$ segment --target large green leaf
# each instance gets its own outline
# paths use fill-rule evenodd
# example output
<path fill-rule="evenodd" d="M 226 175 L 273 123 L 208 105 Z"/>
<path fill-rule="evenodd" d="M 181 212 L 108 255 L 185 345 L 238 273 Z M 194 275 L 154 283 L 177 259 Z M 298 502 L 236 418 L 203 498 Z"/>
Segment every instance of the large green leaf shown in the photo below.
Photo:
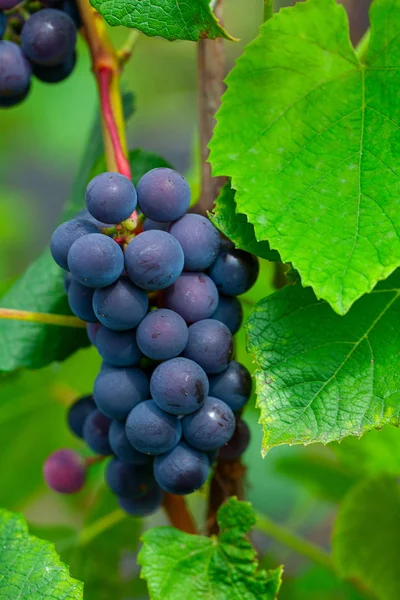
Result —
<path fill-rule="evenodd" d="M 101 14 L 110 25 L 119 26 L 138 29 L 149 36 L 159 36 L 169 40 L 184 40 L 197 41 L 207 38 L 214 39 L 220 37 L 231 39 L 216 18 L 211 9 L 209 0 L 197 0 L 189 2 L 185 0 L 125 0 L 90 0 L 95 9 Z"/>
<path fill-rule="evenodd" d="M 24 600 L 83 600 L 83 584 L 70 577 L 67 567 L 60 560 L 52 544 L 29 535 L 26 524 L 22 517 L 1 509 L 0 514 L 0 595 L 2 599 L 7 600 L 17 599 Z"/>
<path fill-rule="evenodd" d="M 400 545 L 399 529 L 400 517 L 400 487 L 397 478 L 389 475 L 380 475 L 362 482 L 353 489 L 345 499 L 339 511 L 334 530 L 333 539 L 333 555 L 338 570 L 342 577 L 358 579 L 363 585 L 371 590 L 376 598 L 380 600 L 393 600 L 400 597 L 400 573 L 399 569 Z"/>
<path fill-rule="evenodd" d="M 219 510 L 218 520 L 221 530 L 219 536 L 210 538 L 196 535 L 189 535 L 171 527 L 160 527 L 151 529 L 143 535 L 143 546 L 137 559 L 142 568 L 142 576 L 147 582 L 152 600 L 204 600 L 212 598 L 214 600 L 274 600 L 280 587 L 281 567 L 270 572 L 259 570 L 255 551 L 247 537 L 247 533 L 255 523 L 255 516 L 250 504 L 232 498 Z"/>
<path fill-rule="evenodd" d="M 381 427 L 387 423 L 398 424 L 400 412 L 400 270 L 378 285 L 374 291 L 359 300 L 345 317 L 339 317 L 325 301 L 318 301 L 310 288 L 304 289 L 300 285 L 288 286 L 258 303 L 248 322 L 249 350 L 255 357 L 260 368 L 256 373 L 258 405 L 261 410 L 265 448 L 287 443 L 330 442 L 351 435 L 360 435 L 368 430 Z"/>
<path fill-rule="evenodd" d="M 377 281 L 386 278 L 400 263 L 400 213 L 398 209 L 400 162 L 400 106 L 398 100 L 400 81 L 400 3 L 396 0 L 375 0 L 371 12 L 371 40 L 364 64 L 360 63 L 350 43 L 345 9 L 334 0 L 309 0 L 280 12 L 262 26 L 260 36 L 250 44 L 227 79 L 228 88 L 217 116 L 218 122 L 210 148 L 214 175 L 230 176 L 236 192 L 237 211 L 246 215 L 254 225 L 256 239 L 268 241 L 280 254 L 284 262 L 292 262 L 301 275 L 304 285 L 312 285 L 317 297 L 326 299 L 338 314 L 345 314 L 355 300 L 373 288 Z"/>

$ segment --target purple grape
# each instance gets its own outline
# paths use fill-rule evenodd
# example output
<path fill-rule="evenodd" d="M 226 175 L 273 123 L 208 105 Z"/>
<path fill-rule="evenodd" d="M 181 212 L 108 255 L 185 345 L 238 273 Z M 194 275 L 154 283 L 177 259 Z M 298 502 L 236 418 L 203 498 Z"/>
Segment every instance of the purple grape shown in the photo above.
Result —
<path fill-rule="evenodd" d="M 106 287 L 116 282 L 121 275 L 124 267 L 124 258 L 123 253 L 119 245 L 112 239 L 100 233 L 91 233 L 77 239 L 72 245 L 68 253 L 68 267 L 73 277 L 83 285 L 93 288 L 101 288 Z"/>
<path fill-rule="evenodd" d="M 133 448 L 126 435 L 125 424 L 126 423 L 114 420 L 110 426 L 109 435 L 109 442 L 114 454 L 120 461 L 131 464 L 140 465 L 146 465 L 153 461 L 151 457 L 140 452 Z"/>
<path fill-rule="evenodd" d="M 50 251 L 55 262 L 61 267 L 66 270 L 68 270 L 68 253 L 73 243 L 82 236 L 93 233 L 98 233 L 98 229 L 94 224 L 87 220 L 79 218 L 64 222 L 53 233 L 50 243 Z"/>
<path fill-rule="evenodd" d="M 109 329 L 102 324 L 96 336 L 96 346 L 100 355 L 107 364 L 116 367 L 126 367 L 133 366 L 138 364 L 142 355 L 136 340 L 136 330 L 116 331 Z"/>
<path fill-rule="evenodd" d="M 152 455 L 164 454 L 177 445 L 181 439 L 182 429 L 180 420 L 176 417 L 162 411 L 152 399 L 139 404 L 133 408 L 126 421 L 126 434 L 132 446 L 140 452 Z"/>
<path fill-rule="evenodd" d="M 93 305 L 94 311 L 99 321 L 108 328 L 119 331 L 132 329 L 137 326 L 146 314 L 148 309 L 148 298 L 146 293 L 135 285 L 126 277 L 121 277 L 117 282 L 110 286 L 105 288 L 96 290 L 93 299 Z"/>
<path fill-rule="evenodd" d="M 111 419 L 106 416 L 99 410 L 95 410 L 88 415 L 84 423 L 83 430 L 83 438 L 90 449 L 99 454 L 104 455 L 109 455 L 113 453 L 109 443 L 109 431 L 111 423 Z"/>
<path fill-rule="evenodd" d="M 65 494 L 72 494 L 81 490 L 85 484 L 86 474 L 86 465 L 84 460 L 74 451 L 67 449 L 63 449 L 55 452 L 48 457 L 44 463 L 43 472 L 45 480 L 49 488 L 57 492 Z"/>
<path fill-rule="evenodd" d="M 108 486 L 113 493 L 121 497 L 139 497 L 143 496 L 154 486 L 155 482 L 151 463 L 144 465 L 128 464 L 117 459 L 113 459 L 109 463 L 106 470 L 105 478 Z"/>
<path fill-rule="evenodd" d="M 83 432 L 84 424 L 86 419 L 96 408 L 96 406 L 92 395 L 88 395 L 78 399 L 70 407 L 67 414 L 67 422 L 70 429 L 78 438 L 83 438 Z"/>
<path fill-rule="evenodd" d="M 203 404 L 208 394 L 209 386 L 208 379 L 203 369 L 196 363 L 185 358 L 178 357 L 161 363 L 154 371 L 150 381 L 150 388 L 151 396 L 159 407 L 166 412 L 176 415 L 184 415 L 192 413 L 198 410 Z"/>
<path fill-rule="evenodd" d="M 59 10 L 50 8 L 43 9 L 33 14 L 25 24 L 22 30 L 21 37 L 21 46 L 25 54 L 31 61 L 40 65 L 46 65 L 51 66 L 63 63 L 68 57 L 72 55 L 75 47 L 77 35 L 76 27 L 70 16 Z"/>
<path fill-rule="evenodd" d="M 76 0 L 65 0 L 62 4 L 62 10 L 68 15 L 69 15 L 74 22 L 78 30 L 82 27 L 82 21 Z"/>
<path fill-rule="evenodd" d="M 184 252 L 184 269 L 187 271 L 203 271 L 209 267 L 214 262 L 218 255 L 220 247 L 220 235 L 218 231 L 208 219 L 198 214 L 187 214 L 170 226 L 169 231 L 179 242 Z"/>
<path fill-rule="evenodd" d="M 230 441 L 224 446 L 219 450 L 219 455 L 221 459 L 229 461 L 233 461 L 238 460 L 248 447 L 250 440 L 250 431 L 245 421 L 241 420 L 237 421 L 235 430 L 233 435 Z"/>
<path fill-rule="evenodd" d="M 125 419 L 133 408 L 139 403 L 148 398 L 149 392 L 149 382 L 147 376 L 142 369 L 136 368 L 119 368 L 104 364 L 95 381 L 94 386 L 94 398 L 97 406 L 103 413 L 112 419 L 121 420 Z"/>
<path fill-rule="evenodd" d="M 0 0 L 0 10 L 8 10 L 13 8 L 22 0 Z"/>
<path fill-rule="evenodd" d="M 209 471 L 209 460 L 208 455 L 193 448 L 182 442 L 169 452 L 155 458 L 154 465 L 154 475 L 159 486 L 167 492 L 178 495 L 185 495 L 194 492 L 204 484 L 207 479 Z"/>
<path fill-rule="evenodd" d="M 32 68 L 34 76 L 41 81 L 45 83 L 52 84 L 58 83 L 68 78 L 74 69 L 76 64 L 76 52 L 74 52 L 66 58 L 62 63 L 52 66 L 38 65 L 33 62 Z"/>
<path fill-rule="evenodd" d="M 163 493 L 160 487 L 156 483 L 145 495 L 138 498 L 135 497 L 129 498 L 118 497 L 118 502 L 122 510 L 123 510 L 130 515 L 141 517 L 148 516 L 160 508 L 163 500 Z"/>
<path fill-rule="evenodd" d="M 244 365 L 236 361 L 231 361 L 227 369 L 222 373 L 209 378 L 210 386 L 209 392 L 211 396 L 218 398 L 225 402 L 234 412 L 242 409 L 246 404 L 251 396 L 252 388 L 252 381 L 251 374 Z"/>
<path fill-rule="evenodd" d="M 189 333 L 188 342 L 184 352 L 185 357 L 194 361 L 202 367 L 207 374 L 214 374 L 222 372 L 228 367 L 233 351 L 233 343 L 232 336 L 227 326 L 220 322 L 212 319 L 206 319 L 193 324 L 189 328 Z"/>
<path fill-rule="evenodd" d="M 137 342 L 142 352 L 148 357 L 154 360 L 167 360 L 178 356 L 184 349 L 188 340 L 188 329 L 186 324 L 182 317 L 173 311 L 166 309 L 161 309 L 150 312 L 146 315 L 137 328 Z"/>
<path fill-rule="evenodd" d="M 28 95 L 30 91 L 30 85 L 22 92 L 14 95 L 6 96 L 0 96 L 0 108 L 10 108 L 14 106 L 19 105 Z M 1 70 L 1 63 L 0 68 Z"/>
<path fill-rule="evenodd" d="M 97 323 L 97 318 L 93 309 L 93 300 L 94 290 L 83 285 L 72 278 L 68 292 L 68 299 L 69 305 L 73 313 L 79 318 L 90 323 Z"/>
<path fill-rule="evenodd" d="M 101 324 L 97 322 L 95 323 L 87 323 L 86 327 L 87 333 L 90 342 L 94 347 L 96 344 L 96 339 L 98 331 L 101 326 Z"/>
<path fill-rule="evenodd" d="M 183 433 L 185 441 L 195 448 L 202 451 L 210 451 L 221 447 L 230 441 L 233 435 L 235 428 L 235 417 L 229 406 L 222 401 L 216 398 L 208 397 L 203 406 L 196 412 L 190 415 L 185 416 L 182 420 Z"/>
<path fill-rule="evenodd" d="M 30 86 L 31 70 L 30 65 L 19 46 L 13 42 L 7 41 L 0 41 L 0 101 L 16 98 L 26 93 Z"/>
<path fill-rule="evenodd" d="M 209 318 L 216 310 L 218 303 L 218 292 L 214 283 L 208 276 L 202 273 L 184 273 L 163 293 L 163 298 L 165 307 L 175 311 L 183 317 L 187 323 L 193 323 L 200 320 Z"/>
<path fill-rule="evenodd" d="M 89 212 L 94 218 L 102 222 L 120 223 L 131 216 L 136 207 L 137 201 L 137 196 L 135 188 L 131 181 L 125 176 L 118 173 L 110 172 L 98 174 L 88 185 L 86 191 L 86 205 Z"/>
<path fill-rule="evenodd" d="M 259 272 L 259 261 L 255 256 L 245 251 L 233 248 L 230 244 L 224 243 L 221 248 L 220 254 L 209 270 L 209 275 L 214 282 L 219 292 L 228 296 L 235 296 L 240 295 L 246 292 L 253 286 L 257 279 Z"/>
<path fill-rule="evenodd" d="M 184 177 L 174 170 L 167 168 L 157 168 L 151 170 L 144 175 L 138 183 L 137 190 L 139 207 L 146 217 L 158 222 L 171 222 L 183 216 L 186 212 L 190 203 L 190 188 Z"/>
<path fill-rule="evenodd" d="M 72 279 L 72 274 L 71 276 L 70 272 L 66 272 L 64 278 L 64 289 L 66 294 L 68 294 L 68 292 Z"/>
<path fill-rule="evenodd" d="M 143 224 L 143 231 L 158 230 L 164 231 L 168 231 L 168 230 L 170 226 L 170 222 L 165 223 L 161 223 L 154 221 L 151 219 L 146 218 Z"/>
<path fill-rule="evenodd" d="M 224 296 L 220 294 L 217 308 L 210 318 L 217 320 L 225 324 L 233 336 L 240 329 L 243 319 L 243 309 L 240 300 L 235 297 Z"/>

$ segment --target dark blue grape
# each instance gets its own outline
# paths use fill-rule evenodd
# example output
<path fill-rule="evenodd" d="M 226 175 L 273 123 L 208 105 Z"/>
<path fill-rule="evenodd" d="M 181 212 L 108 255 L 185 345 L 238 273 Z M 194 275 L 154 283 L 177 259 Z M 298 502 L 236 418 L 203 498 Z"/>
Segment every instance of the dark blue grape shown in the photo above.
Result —
<path fill-rule="evenodd" d="M 187 323 L 193 323 L 200 320 L 209 318 L 216 310 L 218 303 L 218 292 L 214 283 L 208 276 L 202 273 L 184 273 L 163 293 L 163 299 L 165 307 L 175 311 L 183 317 Z"/>
<path fill-rule="evenodd" d="M 233 411 L 237 411 L 243 408 L 250 398 L 252 390 L 252 380 L 251 375 L 245 366 L 236 361 L 231 361 L 227 369 L 222 373 L 209 378 L 210 386 L 210 395 L 224 401 Z"/>
<path fill-rule="evenodd" d="M 19 46 L 13 42 L 5 41 L 0 41 L 0 101 L 4 102 L 21 97 L 26 93 L 30 86 L 31 70 L 30 65 Z"/>
<path fill-rule="evenodd" d="M 151 230 L 140 234 L 133 239 L 129 244 L 125 252 L 125 268 L 128 276 L 135 284 L 144 289 L 149 290 L 160 290 L 169 286 L 178 278 L 181 273 L 183 268 L 184 258 L 182 249 L 178 241 L 168 233 L 163 231 Z"/>
<path fill-rule="evenodd" d="M 151 514 L 161 507 L 163 499 L 163 493 L 160 487 L 156 483 L 144 496 L 137 498 L 128 498 L 118 497 L 118 502 L 122 510 L 123 510 L 130 515 L 139 517 L 143 517 Z"/>
<path fill-rule="evenodd" d="M 89 414 L 85 420 L 83 428 L 83 438 L 90 449 L 99 454 L 104 455 L 109 455 L 113 453 L 109 442 L 109 431 L 112 420 L 105 415 L 99 410 L 96 409 Z"/>
<path fill-rule="evenodd" d="M 151 219 L 146 218 L 143 224 L 143 231 L 158 230 L 164 231 L 168 231 L 170 224 L 169 222 L 165 223 L 160 223 L 155 221 Z"/>
<path fill-rule="evenodd" d="M 140 180 L 137 187 L 139 207 L 146 217 L 158 222 L 171 222 L 183 216 L 186 212 L 190 203 L 190 189 L 188 184 L 183 176 L 174 170 L 167 168 L 158 168 L 150 170 Z"/>
<path fill-rule="evenodd" d="M 126 435 L 125 424 L 126 423 L 114 420 L 110 426 L 109 435 L 109 442 L 114 454 L 120 461 L 131 464 L 140 465 L 146 465 L 153 461 L 151 457 L 140 452 L 133 448 Z"/>
<path fill-rule="evenodd" d="M 134 448 L 143 453 L 153 455 L 162 454 L 170 450 L 180 442 L 182 431 L 181 423 L 178 418 L 162 411 L 153 400 L 148 400 L 137 405 L 130 413 L 126 421 L 126 432 L 128 439 Z"/>
<path fill-rule="evenodd" d="M 70 16 L 73 21 L 79 30 L 82 26 L 82 21 L 77 4 L 75 0 L 64 0 L 63 4 L 62 5 L 62 9 L 66 14 Z"/>
<path fill-rule="evenodd" d="M 221 249 L 220 254 L 209 270 L 209 275 L 216 285 L 219 292 L 228 296 L 235 296 L 243 294 L 253 286 L 257 279 L 259 272 L 259 262 L 257 257 L 245 251 L 236 249 L 228 243 L 223 243 Z"/>
<path fill-rule="evenodd" d="M 184 252 L 184 269 L 187 271 L 204 271 L 214 262 L 218 255 L 220 247 L 220 235 L 218 231 L 208 219 L 198 214 L 187 214 L 170 226 L 169 231 L 179 242 Z"/>
<path fill-rule="evenodd" d="M 137 342 L 142 352 L 148 357 L 154 360 L 165 360 L 173 358 L 179 355 L 184 349 L 188 340 L 188 329 L 186 324 L 182 317 L 173 311 L 166 309 L 160 309 L 151 312 L 146 315 L 137 328 Z"/>
<path fill-rule="evenodd" d="M 85 219 L 74 219 L 63 223 L 62 223 L 53 233 L 50 243 L 50 251 L 55 262 L 61 267 L 66 270 L 68 270 L 68 253 L 73 243 L 78 239 L 88 234 L 98 233 L 97 227 L 92 223 Z"/>
<path fill-rule="evenodd" d="M 148 307 L 148 298 L 146 293 L 135 285 L 126 277 L 121 277 L 117 282 L 107 288 L 95 290 L 93 301 L 94 311 L 99 321 L 108 328 L 119 331 L 131 329 L 137 326 L 147 313 Z"/>
<path fill-rule="evenodd" d="M 136 339 L 136 330 L 118 331 L 112 330 L 102 325 L 99 330 L 96 337 L 96 346 L 100 355 L 107 364 L 117 367 L 126 367 L 133 366 L 138 364 L 142 355 L 138 346 Z"/>
<path fill-rule="evenodd" d="M 6 96 L 2 97 L 0 94 L 0 108 L 11 108 L 11 107 L 19 105 L 28 95 L 30 91 L 30 84 L 27 89 L 24 92 L 10 96 Z M 0 70 L 1 68 L 1 63 L 0 65 Z"/>
<path fill-rule="evenodd" d="M 15 7 L 21 0 L 0 0 L 0 10 L 8 10 Z"/>
<path fill-rule="evenodd" d="M 2 12 L 0 12 L 0 40 L 1 40 L 5 32 L 7 25 L 7 19 L 6 15 Z"/>
<path fill-rule="evenodd" d="M 70 273 L 71 272 L 66 272 L 64 278 L 64 289 L 67 295 L 69 290 L 69 289 L 71 281 L 72 281 L 72 277 Z"/>
<path fill-rule="evenodd" d="M 196 412 L 183 418 L 182 420 L 183 434 L 186 442 L 198 450 L 209 451 L 219 448 L 229 442 L 233 435 L 235 428 L 235 417 L 229 406 L 222 401 L 216 398 L 208 397 L 203 406 Z"/>
<path fill-rule="evenodd" d="M 101 325 L 101 324 L 97 322 L 95 323 L 87 323 L 86 327 L 87 333 L 90 342 L 94 347 L 96 344 L 96 339 L 98 331 Z"/>
<path fill-rule="evenodd" d="M 156 457 L 154 463 L 154 473 L 156 480 L 160 487 L 171 494 L 184 495 L 194 492 L 202 486 L 207 479 L 210 467 L 208 455 L 193 448 L 181 441 L 176 447 L 166 454 Z"/>
<path fill-rule="evenodd" d="M 80 398 L 72 405 L 70 407 L 67 414 L 67 422 L 70 429 L 78 438 L 83 438 L 83 432 L 84 424 L 86 419 L 96 408 L 96 406 L 92 395 L 88 395 Z"/>
<path fill-rule="evenodd" d="M 155 482 L 151 464 L 143 465 L 128 464 L 117 459 L 112 459 L 107 466 L 105 477 L 107 484 L 113 493 L 123 497 L 139 497 L 143 496 L 154 486 Z"/>
<path fill-rule="evenodd" d="M 73 313 L 79 318 L 90 323 L 97 323 L 97 318 L 93 309 L 93 300 L 94 290 L 83 285 L 73 279 L 70 284 L 68 292 L 68 302 Z"/>
<path fill-rule="evenodd" d="M 137 205 L 137 196 L 135 188 L 131 181 L 126 177 L 118 173 L 110 172 L 106 172 L 98 175 L 93 179 L 89 183 L 86 190 L 86 205 L 89 212 L 94 218 L 102 222 L 111 223 L 119 223 L 130 217 Z"/>
<path fill-rule="evenodd" d="M 48 457 L 44 464 L 43 471 L 44 477 L 47 484 L 51 489 L 60 493 L 69 494 L 78 492 L 83 488 L 86 477 L 86 465 L 84 459 L 79 456 L 76 452 L 68 449 L 63 449 L 55 452 Z"/>
<path fill-rule="evenodd" d="M 193 324 L 189 328 L 189 333 L 188 342 L 184 352 L 184 356 L 198 363 L 204 370 L 208 374 L 214 374 L 222 372 L 227 368 L 233 352 L 233 343 L 232 336 L 227 326 L 220 322 L 212 319 L 206 319 Z"/>
<path fill-rule="evenodd" d="M 21 45 L 25 54 L 31 61 L 40 65 L 57 65 L 63 63 L 68 57 L 72 55 L 75 48 L 77 33 L 76 27 L 70 16 L 59 10 L 48 8 L 50 9 L 43 9 L 33 14 L 25 24 L 21 33 Z"/>
<path fill-rule="evenodd" d="M 150 384 L 150 392 L 153 399 L 162 410 L 175 415 L 186 415 L 198 410 L 203 404 L 208 394 L 209 386 L 208 379 L 203 369 L 196 363 L 190 360 L 184 358 L 178 357 L 162 363 L 155 369 L 151 377 Z"/>
<path fill-rule="evenodd" d="M 138 368 L 119 368 L 104 364 L 94 383 L 94 399 L 99 409 L 105 414 L 113 419 L 122 420 L 126 418 L 135 405 L 148 398 L 149 392 L 149 383 L 148 378 L 144 372 Z"/>
<path fill-rule="evenodd" d="M 224 296 L 220 294 L 217 308 L 210 318 L 217 320 L 225 324 L 233 336 L 240 329 L 243 319 L 243 309 L 240 300 L 235 297 Z"/>
<path fill-rule="evenodd" d="M 54 84 L 66 80 L 75 68 L 76 62 L 76 52 L 70 55 L 61 63 L 56 65 L 50 66 L 38 65 L 33 63 L 32 70 L 35 77 L 45 83 Z"/>
<path fill-rule="evenodd" d="M 96 225 L 96 226 L 99 230 L 103 228 L 109 228 L 114 227 L 115 224 L 111 223 L 105 223 L 98 220 L 93 217 L 86 208 L 84 208 L 78 212 L 75 218 L 79 218 L 87 220 Z"/>
<path fill-rule="evenodd" d="M 100 233 L 92 233 L 77 239 L 72 245 L 68 253 L 68 267 L 71 272 L 73 277 L 83 285 L 93 288 L 101 288 L 109 286 L 119 278 L 123 270 L 123 264 L 124 262 L 123 253 L 119 245 L 112 239 Z"/>
<path fill-rule="evenodd" d="M 235 430 L 233 435 L 230 441 L 224 446 L 219 450 L 219 455 L 221 459 L 229 461 L 233 461 L 238 460 L 248 447 L 250 440 L 250 432 L 249 428 L 246 423 L 241 419 L 237 421 Z"/>

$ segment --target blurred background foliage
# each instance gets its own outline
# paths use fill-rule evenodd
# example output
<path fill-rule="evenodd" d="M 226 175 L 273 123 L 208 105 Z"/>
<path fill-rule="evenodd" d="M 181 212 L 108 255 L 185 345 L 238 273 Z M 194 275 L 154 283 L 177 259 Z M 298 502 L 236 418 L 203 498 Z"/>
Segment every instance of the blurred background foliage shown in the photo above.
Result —
<path fill-rule="evenodd" d="M 66 407 L 80 394 L 90 392 L 100 362 L 94 349 L 85 349 L 60 364 L 54 364 L 40 371 L 0 376 L 0 451 L 2 457 L 0 507 L 23 511 L 37 535 L 53 540 L 75 576 L 85 581 L 87 600 L 146 598 L 145 585 L 140 580 L 133 556 L 137 550 L 140 529 L 151 521 L 124 520 L 102 485 L 102 465 L 92 470 L 89 488 L 75 497 L 66 499 L 47 492 L 42 481 L 41 468 L 44 459 L 54 449 L 66 446 L 84 448 L 68 431 L 65 425 Z M 50 88 L 36 80 L 29 99 L 18 108 L 0 112 L 0 294 L 7 281 L 17 275 L 47 244 L 69 194 L 97 108 L 96 93 L 86 49 L 80 41 L 78 68 L 66 82 Z M 282 447 L 272 450 L 263 461 L 260 454 L 261 434 L 255 401 L 250 403 L 245 415 L 252 432 L 251 445 L 244 457 L 248 472 L 247 496 L 258 512 L 329 550 L 331 533 L 339 504 L 361 480 L 384 473 L 398 474 L 400 470 L 400 438 L 398 430 L 390 427 L 367 434 L 359 441 L 353 438 L 330 446 Z M 193 43 L 167 41 L 140 36 L 132 59 L 123 77 L 123 86 L 136 94 L 136 110 L 128 125 L 129 145 L 157 152 L 183 172 L 188 172 L 196 138 L 196 49 Z M 338 600 L 364 597 L 329 571 L 312 563 L 259 531 L 254 532 L 254 542 L 265 558 L 265 566 L 285 563 L 285 577 L 280 596 L 281 600 Z M 247 43 L 257 35 L 262 13 L 262 0 L 226 0 L 225 23 L 227 30 L 242 40 L 238 44 L 226 43 L 228 70 Z M 244 298 L 244 311 L 249 312 L 252 304 L 272 291 L 273 270 L 265 261 L 258 284 Z M 346 4 L 352 19 L 352 39 L 359 39 L 367 24 L 368 1 L 355 0 Z M 246 356 L 244 335 L 241 331 L 237 340 L 238 359 L 254 370 L 250 357 Z M 201 520 L 204 511 L 204 496 L 200 493 L 190 498 L 191 507 Z M 117 45 L 123 44 L 127 32 L 118 27 L 110 32 Z M 151 524 L 165 523 L 163 515 L 158 514 Z"/>

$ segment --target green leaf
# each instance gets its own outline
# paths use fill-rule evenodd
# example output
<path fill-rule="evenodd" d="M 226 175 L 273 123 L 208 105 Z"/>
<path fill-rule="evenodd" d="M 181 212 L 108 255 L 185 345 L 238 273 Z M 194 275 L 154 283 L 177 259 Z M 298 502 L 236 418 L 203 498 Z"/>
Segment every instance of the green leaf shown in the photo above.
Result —
<path fill-rule="evenodd" d="M 205 38 L 214 39 L 221 37 L 228 39 L 233 39 L 223 28 L 211 10 L 209 0 L 197 0 L 193 2 L 188 2 L 184 0 L 138 0 L 91 0 L 91 3 L 110 25 L 121 26 L 138 29 L 149 36 L 159 36 L 169 40 L 180 40 L 198 41 Z"/>
<path fill-rule="evenodd" d="M 210 218 L 214 225 L 227 237 L 234 243 L 236 247 L 254 254 L 259 257 L 272 261 L 280 261 L 279 255 L 276 251 L 271 250 L 267 241 L 258 242 L 254 232 L 254 226 L 248 222 L 245 214 L 236 213 L 235 191 L 228 182 L 222 189 L 217 199 L 213 210 L 213 214 L 210 214 Z"/>
<path fill-rule="evenodd" d="M 0 557 L 0 575 L 1 597 L 5 599 L 36 600 L 60 599 L 79 600 L 83 599 L 83 584 L 70 577 L 67 566 L 61 563 L 52 544 L 29 535 L 26 524 L 22 517 L 1 509 L 0 514 L 0 546 L 2 550 Z"/>
<path fill-rule="evenodd" d="M 258 303 L 248 321 L 248 351 L 254 355 L 260 368 L 256 373 L 258 405 L 261 410 L 265 450 L 276 445 L 334 441 L 350 435 L 360 435 L 369 430 L 381 427 L 387 423 L 398 424 L 400 412 L 400 332 L 397 326 L 400 312 L 400 270 L 378 285 L 375 290 L 358 301 L 345 317 L 337 316 L 326 302 L 318 301 L 310 288 L 304 289 L 300 285 L 288 286 Z"/>
<path fill-rule="evenodd" d="M 140 178 L 148 171 L 155 168 L 164 167 L 172 168 L 170 163 L 156 153 L 150 152 L 140 149 L 136 149 L 129 151 L 129 159 L 132 175 L 132 180 L 135 186 L 136 186 Z M 106 170 L 106 162 L 104 154 L 101 155 L 92 169 L 90 179 Z"/>
<path fill-rule="evenodd" d="M 237 212 L 246 214 L 249 222 L 254 224 L 256 239 L 267 240 L 280 254 L 284 262 L 291 262 L 300 273 L 304 285 L 313 287 L 317 297 L 326 299 L 338 314 L 345 314 L 353 302 L 400 266 L 400 213 L 398 209 L 400 138 L 400 111 L 397 99 L 400 82 L 400 39 L 398 32 L 400 5 L 396 0 L 374 0 L 371 11 L 371 40 L 365 64 L 360 63 L 350 42 L 345 9 L 334 0 L 309 0 L 279 12 L 262 26 L 260 36 L 250 44 L 227 79 L 228 88 L 217 116 L 218 123 L 210 146 L 213 174 L 229 176 L 236 191 Z"/>
<path fill-rule="evenodd" d="M 339 511 L 335 525 L 332 542 L 333 546 L 333 555 L 336 566 L 342 577 L 359 579 L 362 584 L 373 592 L 374 596 L 380 600 L 392 600 L 400 597 L 400 572 L 398 568 L 400 552 L 399 524 L 400 516 L 400 487 L 397 478 L 387 475 L 381 475 L 362 482 L 353 489 L 345 499 Z"/>
<path fill-rule="evenodd" d="M 143 545 L 138 557 L 138 562 L 142 567 L 142 576 L 147 582 L 152 600 L 204 600 L 212 598 L 214 600 L 274 600 L 280 584 L 281 567 L 271 572 L 259 570 L 255 552 L 246 535 L 255 523 L 254 511 L 248 502 L 239 502 L 236 498 L 232 498 L 219 509 L 218 522 L 221 530 L 219 536 L 210 538 L 197 535 L 190 535 L 170 527 L 160 527 L 148 530 L 142 537 Z"/>

